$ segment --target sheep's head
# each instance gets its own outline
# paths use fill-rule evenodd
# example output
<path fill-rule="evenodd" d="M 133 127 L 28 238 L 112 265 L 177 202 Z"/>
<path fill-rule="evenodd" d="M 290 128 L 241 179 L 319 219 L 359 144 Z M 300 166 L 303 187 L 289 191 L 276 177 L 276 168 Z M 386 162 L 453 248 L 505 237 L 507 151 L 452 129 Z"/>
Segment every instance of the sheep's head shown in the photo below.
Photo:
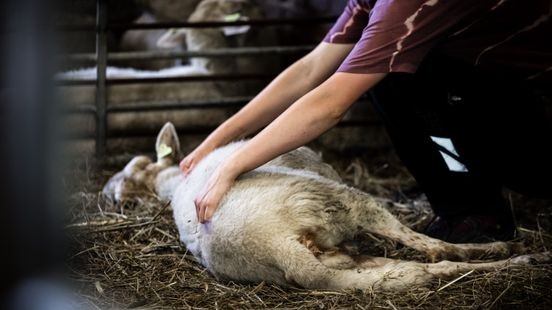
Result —
<path fill-rule="evenodd" d="M 188 48 L 194 50 L 209 48 L 216 48 L 227 47 L 225 41 L 220 39 L 225 37 L 238 38 L 242 37 L 249 32 L 250 26 L 229 26 L 231 27 L 211 28 L 192 28 L 170 29 L 158 40 L 157 45 L 163 48 L 173 48 L 182 46 L 186 41 Z M 225 22 L 240 21 L 252 19 L 260 19 L 262 16 L 261 10 L 257 4 L 252 0 L 204 0 L 199 3 L 194 11 L 188 19 L 189 22 Z"/>
<path fill-rule="evenodd" d="M 198 5 L 195 10 L 191 15 L 189 19 L 190 22 L 211 21 L 234 21 L 242 19 L 257 19 L 261 17 L 261 10 L 254 0 L 203 0 Z"/>
<path fill-rule="evenodd" d="M 185 21 L 194 10 L 200 0 L 164 0 L 160 1 L 156 0 L 137 0 L 151 12 L 159 19 L 165 21 Z"/>
<path fill-rule="evenodd" d="M 123 170 L 111 177 L 104 187 L 103 192 L 106 196 L 118 202 L 148 197 L 155 195 L 155 180 L 159 173 L 165 169 L 172 166 L 177 163 L 180 157 L 180 143 L 173 123 L 166 123 L 158 135 L 156 143 L 157 160 L 155 162 L 146 156 L 138 156 L 134 158 L 125 166 Z"/>

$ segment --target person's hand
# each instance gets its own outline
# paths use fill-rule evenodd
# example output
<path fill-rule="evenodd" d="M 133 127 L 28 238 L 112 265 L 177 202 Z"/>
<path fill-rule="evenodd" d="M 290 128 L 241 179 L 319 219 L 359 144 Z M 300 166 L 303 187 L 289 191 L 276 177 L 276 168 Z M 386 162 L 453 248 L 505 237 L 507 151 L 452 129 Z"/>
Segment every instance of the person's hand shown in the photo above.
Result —
<path fill-rule="evenodd" d="M 225 169 L 224 165 L 220 165 L 211 176 L 206 184 L 196 197 L 194 201 L 196 208 L 197 217 L 199 222 L 202 223 L 209 221 L 216 210 L 221 200 L 233 184 L 237 176 Z"/>
<path fill-rule="evenodd" d="M 187 175 L 196 167 L 199 162 L 213 150 L 213 148 L 206 146 L 202 144 L 195 149 L 189 154 L 180 162 L 179 166 L 182 172 Z"/>

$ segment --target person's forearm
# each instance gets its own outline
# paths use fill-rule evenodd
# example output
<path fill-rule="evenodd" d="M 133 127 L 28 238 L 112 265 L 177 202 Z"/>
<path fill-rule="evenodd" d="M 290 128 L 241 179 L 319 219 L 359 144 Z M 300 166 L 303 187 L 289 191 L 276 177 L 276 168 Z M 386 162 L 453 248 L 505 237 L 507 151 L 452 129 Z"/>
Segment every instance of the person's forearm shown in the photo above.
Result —
<path fill-rule="evenodd" d="M 242 109 L 222 124 L 206 139 L 205 143 L 209 143 L 216 147 L 223 145 L 252 133 L 266 125 L 280 114 L 296 100 L 315 86 L 310 80 L 308 74 L 308 65 L 300 60 L 283 72 L 274 80 L 270 84 Z"/>
<path fill-rule="evenodd" d="M 359 96 L 378 82 L 385 74 L 356 75 L 346 74 L 337 74 L 300 99 L 231 157 L 226 163 L 229 174 L 236 177 L 241 173 L 252 170 L 274 158 L 309 142 L 337 124 L 350 106 Z"/>
<path fill-rule="evenodd" d="M 216 129 L 204 142 L 214 148 L 248 135 L 267 125 L 283 112 L 295 101 L 327 79 L 336 69 L 349 52 L 353 45 L 340 45 L 321 43 L 317 48 L 284 71 L 248 104 L 236 114 Z"/>

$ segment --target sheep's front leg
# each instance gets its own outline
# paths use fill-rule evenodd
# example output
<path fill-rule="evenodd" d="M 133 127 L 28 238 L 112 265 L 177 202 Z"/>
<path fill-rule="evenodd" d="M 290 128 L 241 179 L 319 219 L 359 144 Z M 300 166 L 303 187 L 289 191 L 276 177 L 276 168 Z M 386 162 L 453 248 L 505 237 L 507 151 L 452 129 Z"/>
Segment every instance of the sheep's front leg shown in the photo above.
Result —
<path fill-rule="evenodd" d="M 479 259 L 491 256 L 496 257 L 507 257 L 515 253 L 523 251 L 523 247 L 519 244 L 514 243 L 496 242 L 484 244 L 453 244 L 429 237 L 423 234 L 417 233 L 401 223 L 388 211 L 380 204 L 368 195 L 359 191 L 353 190 L 350 193 L 351 208 L 350 217 L 360 229 L 386 237 L 401 243 L 414 249 L 426 255 L 434 261 L 446 259 L 455 260 L 466 261 L 470 259 Z"/>

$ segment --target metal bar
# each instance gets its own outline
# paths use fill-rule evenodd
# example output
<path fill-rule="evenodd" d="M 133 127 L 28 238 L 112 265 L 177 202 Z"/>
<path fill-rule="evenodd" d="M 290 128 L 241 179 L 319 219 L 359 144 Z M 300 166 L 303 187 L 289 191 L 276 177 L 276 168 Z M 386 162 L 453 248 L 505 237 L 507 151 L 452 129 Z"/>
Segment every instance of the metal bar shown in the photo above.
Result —
<path fill-rule="evenodd" d="M 190 76 L 168 77 L 144 78 L 128 78 L 106 79 L 104 84 L 109 85 L 137 84 L 146 83 L 159 83 L 182 82 L 212 81 L 225 81 L 248 80 L 269 80 L 276 76 L 272 74 L 225 74 L 223 75 L 206 75 Z M 97 85 L 97 79 L 78 80 L 62 79 L 56 79 L 56 85 L 61 86 L 90 85 Z"/>
<path fill-rule="evenodd" d="M 77 105 L 73 106 L 69 106 L 66 104 L 67 105 L 62 108 L 62 112 L 66 114 L 92 114 L 96 115 L 97 111 L 96 105 L 92 104 Z"/>
<path fill-rule="evenodd" d="M 248 103 L 253 98 L 249 97 L 244 97 L 242 98 L 219 99 L 215 100 L 196 102 L 185 102 L 175 101 L 145 102 L 127 103 L 119 105 L 109 106 L 106 108 L 108 113 L 134 112 L 155 111 L 187 109 L 204 109 L 227 108 L 238 108 Z M 62 109 L 62 112 L 66 114 L 96 114 L 97 112 L 96 106 L 91 104 L 87 104 L 85 105 L 80 105 L 73 107 L 67 106 Z"/>
<path fill-rule="evenodd" d="M 95 79 L 78 80 L 64 79 L 55 79 L 55 85 L 58 86 L 71 86 L 90 85 L 97 85 L 97 80 Z"/>
<path fill-rule="evenodd" d="M 110 113 L 133 112 L 156 111 L 168 110 L 201 109 L 228 108 L 239 108 L 251 101 L 253 97 L 233 97 L 229 98 L 222 98 L 198 101 L 174 101 L 136 102 L 107 106 L 107 112 Z M 96 113 L 96 107 L 92 105 L 80 105 L 75 107 L 64 107 L 63 111 L 66 113 Z M 362 97 L 356 102 L 369 103 L 365 97 Z M 356 125 L 355 121 L 352 120 L 345 124 L 352 124 Z"/>
<path fill-rule="evenodd" d="M 208 28 L 245 25 L 258 26 L 294 25 L 293 26 L 313 24 L 314 23 L 334 23 L 337 17 L 332 16 L 331 17 L 303 18 L 268 19 L 260 20 L 247 20 L 231 22 L 190 22 L 168 23 L 155 23 L 133 24 L 123 24 L 125 23 L 116 24 L 116 23 L 109 25 L 109 30 L 148 29 L 184 28 Z"/>
<path fill-rule="evenodd" d="M 110 130 L 107 136 L 109 138 L 123 138 L 140 137 L 155 136 L 159 130 L 158 128 L 144 128 L 140 129 L 134 128 L 130 128 L 123 130 Z M 179 134 L 209 134 L 218 127 L 209 125 L 208 126 L 201 126 L 177 127 Z M 367 120 L 344 121 L 340 122 L 335 126 L 339 128 L 358 127 L 367 127 L 380 125 L 379 122 L 372 119 L 365 119 Z M 82 131 L 80 132 L 72 132 L 64 138 L 74 140 L 83 139 L 90 139 L 94 137 L 89 133 Z"/>
<path fill-rule="evenodd" d="M 82 23 L 84 24 L 58 24 L 56 27 L 56 31 L 61 32 L 96 32 L 96 28 L 97 29 L 95 24 L 86 24 Z"/>
<path fill-rule="evenodd" d="M 108 53 L 108 61 L 139 60 L 155 60 L 181 58 L 192 58 L 203 57 L 207 58 L 245 56 L 252 56 L 278 54 L 286 54 L 305 53 L 310 51 L 316 46 L 273 46 L 269 47 L 257 47 L 235 48 L 225 48 L 196 51 L 161 50 L 128 52 Z M 87 53 L 85 54 L 75 54 L 63 56 L 62 61 L 96 62 L 96 54 Z"/>
<path fill-rule="evenodd" d="M 160 102 L 138 102 L 108 106 L 108 112 L 129 112 L 152 111 L 186 109 L 201 109 L 224 108 L 238 108 L 248 103 L 253 97 L 235 97 L 233 98 L 223 98 L 199 101 L 195 102 L 170 101 Z"/>
<path fill-rule="evenodd" d="M 144 102 L 135 102 L 116 105 L 111 105 L 107 107 L 107 113 L 130 112 L 153 111 L 188 109 L 202 109 L 225 108 L 241 107 L 250 101 L 253 97 L 236 97 L 234 98 L 224 98 L 192 102 L 184 101 L 166 101 Z M 96 114 L 97 110 L 95 105 L 91 104 L 83 104 L 85 105 L 67 106 L 63 107 L 62 112 L 69 114 Z"/>
<path fill-rule="evenodd" d="M 288 25 L 297 26 L 313 24 L 334 23 L 338 16 L 326 16 L 328 17 L 305 18 L 289 18 L 271 19 L 253 20 L 229 22 L 172 22 L 168 23 L 164 22 L 156 23 L 116 23 L 108 25 L 107 30 L 128 30 L 132 29 L 136 30 L 140 29 L 145 30 L 176 28 L 208 28 L 232 26 L 247 25 L 263 27 L 264 26 L 269 26 Z M 62 24 L 57 26 L 57 30 L 66 32 L 75 31 L 94 31 L 97 29 L 97 25 L 87 24 L 78 24 L 66 25 Z"/>
<path fill-rule="evenodd" d="M 105 155 L 107 135 L 107 112 L 106 108 L 107 102 L 106 79 L 107 61 L 107 38 L 106 34 L 107 28 L 107 0 L 97 0 L 97 14 L 96 25 L 98 30 L 96 36 L 97 71 L 96 90 L 96 156 L 101 159 Z"/>

